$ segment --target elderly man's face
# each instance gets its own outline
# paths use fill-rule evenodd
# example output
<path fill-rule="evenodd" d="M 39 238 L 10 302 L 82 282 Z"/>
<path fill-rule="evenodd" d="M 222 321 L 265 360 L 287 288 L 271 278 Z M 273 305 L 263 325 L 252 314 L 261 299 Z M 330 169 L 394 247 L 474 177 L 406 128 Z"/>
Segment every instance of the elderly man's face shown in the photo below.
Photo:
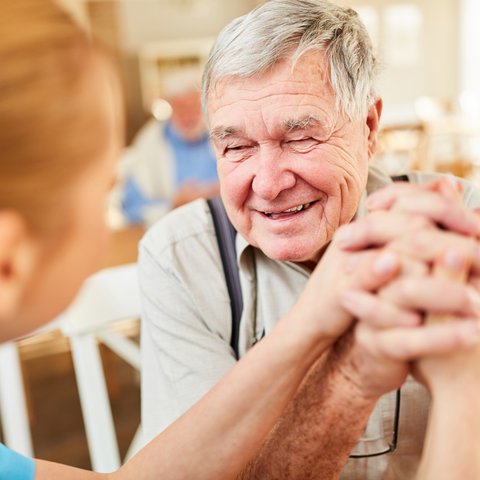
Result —
<path fill-rule="evenodd" d="M 253 245 L 259 248 L 270 258 L 311 264 L 318 262 L 323 248 L 328 243 L 339 226 L 350 221 L 354 215 L 366 183 L 368 162 L 375 149 L 379 115 L 381 106 L 380 102 L 369 110 L 368 117 L 353 122 L 338 112 L 329 78 L 328 64 L 323 52 L 310 52 L 301 58 L 292 73 L 290 61 L 277 64 L 270 72 L 249 79 L 225 78 L 209 96 L 208 107 L 211 133 L 217 157 L 222 197 L 231 221 L 239 232 Z"/>

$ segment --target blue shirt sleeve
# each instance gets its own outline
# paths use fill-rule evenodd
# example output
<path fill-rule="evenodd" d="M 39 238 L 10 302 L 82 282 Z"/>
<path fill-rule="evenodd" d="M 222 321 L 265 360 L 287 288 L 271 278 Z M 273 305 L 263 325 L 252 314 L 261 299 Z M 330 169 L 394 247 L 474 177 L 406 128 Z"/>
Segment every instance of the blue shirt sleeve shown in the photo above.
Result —
<path fill-rule="evenodd" d="M 126 179 L 122 196 L 122 209 L 124 214 L 129 222 L 135 224 L 141 224 L 145 221 L 144 214 L 145 208 L 154 205 L 160 205 L 165 204 L 166 200 L 164 199 L 153 199 L 149 198 L 144 194 L 136 181 L 130 176 Z"/>
<path fill-rule="evenodd" d="M 11 450 L 2 444 L 0 442 L 0 480 L 33 480 L 35 475 L 35 464 L 33 459 L 24 456 Z"/>

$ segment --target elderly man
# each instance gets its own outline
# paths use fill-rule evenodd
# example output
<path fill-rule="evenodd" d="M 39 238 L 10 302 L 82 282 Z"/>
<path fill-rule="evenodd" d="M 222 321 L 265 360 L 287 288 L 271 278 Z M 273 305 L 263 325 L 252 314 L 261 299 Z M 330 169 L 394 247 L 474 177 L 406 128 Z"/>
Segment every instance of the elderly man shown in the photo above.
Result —
<path fill-rule="evenodd" d="M 223 204 L 237 232 L 236 245 L 243 304 L 238 347 L 240 357 L 273 328 L 300 296 L 310 296 L 310 307 L 326 319 L 336 315 L 341 307 L 384 328 L 397 313 L 392 305 L 382 308 L 388 317 L 382 321 L 374 311 L 360 313 L 358 294 L 346 291 L 329 265 L 322 291 L 303 290 L 314 267 L 334 260 L 324 253 L 338 228 L 342 228 L 339 241 L 369 247 L 368 239 L 381 237 L 405 257 L 405 263 L 431 262 L 452 245 L 471 257 L 471 242 L 463 235 L 479 233 L 472 212 L 431 183 L 426 187 L 417 186 L 433 177 L 411 172 L 408 184 L 394 185 L 371 197 L 368 207 L 379 211 L 367 216 L 367 194 L 393 183 L 390 178 L 368 164 L 376 148 L 382 104 L 374 91 L 376 63 L 366 31 L 354 11 L 320 0 L 271 0 L 224 28 L 212 50 L 204 75 L 204 103 L 216 155 Z M 378 479 L 405 479 L 414 477 L 420 456 L 427 417 L 428 399 L 426 389 L 409 377 L 409 361 L 418 353 L 436 353 L 442 349 L 441 341 L 411 345 L 397 351 L 383 347 L 381 356 L 375 355 L 368 335 L 354 337 L 350 328 L 314 366 L 257 455 L 243 472 L 241 479 L 317 478 Z M 204 201 L 197 201 L 172 213 L 149 231 L 140 248 L 140 279 L 144 297 L 142 407 L 144 428 L 148 438 L 166 427 L 214 385 L 237 361 L 230 343 L 232 332 L 229 298 L 209 208 Z M 419 310 L 435 310 L 435 301 L 420 285 L 407 289 L 398 283 L 380 297 L 407 308 L 401 319 L 404 325 L 419 325 Z M 469 207 L 480 206 L 480 195 L 467 184 L 463 199 Z M 445 299 L 446 285 L 435 291 Z M 456 310 L 452 305 L 444 304 L 443 311 Z M 352 228 L 342 227 L 353 220 Z"/>

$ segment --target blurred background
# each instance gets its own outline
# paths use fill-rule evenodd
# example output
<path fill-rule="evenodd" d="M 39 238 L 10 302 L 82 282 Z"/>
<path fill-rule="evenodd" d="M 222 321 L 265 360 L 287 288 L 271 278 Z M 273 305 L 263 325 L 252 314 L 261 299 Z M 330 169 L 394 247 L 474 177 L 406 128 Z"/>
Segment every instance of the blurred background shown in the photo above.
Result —
<path fill-rule="evenodd" d="M 248 0 L 62 0 L 79 20 L 111 49 L 120 73 L 125 96 L 127 145 L 119 167 L 119 182 L 112 193 L 107 215 L 113 232 L 111 246 L 102 269 L 135 262 L 137 242 L 147 227 L 168 210 L 199 196 L 209 195 L 216 192 L 216 176 L 204 124 L 198 114 L 198 81 L 200 72 L 214 38 L 225 24 L 263 2 Z M 480 164 L 480 63 L 476 49 L 480 42 L 480 31 L 476 24 L 480 11 L 479 0 L 369 0 L 351 0 L 338 3 L 351 6 L 359 12 L 369 30 L 382 65 L 377 91 L 385 100 L 379 150 L 374 160 L 394 175 L 410 168 L 448 172 L 477 181 Z M 72 338 L 79 335 L 74 328 L 65 333 L 51 327 L 45 332 L 22 340 L 0 351 L 0 370 L 13 358 L 19 370 L 20 388 L 25 393 L 27 445 L 36 456 L 82 467 L 93 467 L 91 441 L 86 434 L 79 393 L 79 367 L 72 356 Z M 120 456 L 124 457 L 138 426 L 139 412 L 138 351 L 130 352 L 108 337 L 93 330 L 80 333 L 91 333 L 102 362 Z M 113 334 L 134 342 L 138 342 L 138 321 L 133 318 L 114 325 Z M 4 441 L 8 435 L 4 397 L 0 401 Z M 12 378 L 0 378 L 0 391 L 12 390 Z M 94 402 L 90 408 L 94 417 L 102 407 Z M 87 382 L 85 389 L 96 392 L 101 387 Z M 204 159 L 201 165 L 192 165 L 192 156 Z M 93 378 L 93 368 L 87 364 L 87 378 Z M 152 181 L 159 176 L 166 181 L 161 186 Z M 126 296 L 136 296 L 126 287 L 123 291 Z M 185 159 L 178 152 L 186 152 Z"/>
<path fill-rule="evenodd" d="M 382 121 L 385 131 L 381 154 L 385 154 L 385 163 L 393 169 L 401 168 L 404 162 L 410 161 L 420 168 L 451 169 L 460 174 L 471 174 L 468 163 L 475 166 L 479 159 L 478 143 L 480 111 L 480 63 L 475 52 L 480 40 L 480 33 L 475 23 L 480 14 L 480 3 L 475 0 L 400 1 L 390 0 L 352 0 L 339 3 L 351 6 L 359 12 L 370 33 L 382 64 L 382 69 L 377 90 L 384 100 L 384 112 Z M 125 90 L 127 115 L 127 141 L 131 142 L 151 114 L 154 101 L 162 96 L 162 73 L 185 65 L 203 62 L 213 39 L 222 27 L 233 18 L 246 12 L 261 2 L 253 0 L 121 0 L 115 1 L 65 0 L 72 4 L 92 30 L 115 51 Z"/>

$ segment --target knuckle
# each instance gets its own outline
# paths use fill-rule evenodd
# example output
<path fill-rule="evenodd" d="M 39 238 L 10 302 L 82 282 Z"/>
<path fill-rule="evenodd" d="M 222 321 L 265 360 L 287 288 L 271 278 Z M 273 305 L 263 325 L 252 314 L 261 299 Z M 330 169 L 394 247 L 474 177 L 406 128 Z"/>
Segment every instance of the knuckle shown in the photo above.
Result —
<path fill-rule="evenodd" d="M 371 333 L 370 329 L 367 325 L 363 323 L 358 323 L 355 329 L 355 341 L 360 345 L 365 348 L 370 349 L 372 341 L 371 340 Z"/>
<path fill-rule="evenodd" d="M 392 343 L 393 343 L 391 350 L 391 357 L 398 361 L 403 361 L 412 359 L 417 351 L 419 347 L 418 342 L 418 337 L 415 335 L 413 335 L 407 330 L 398 334 Z"/>
<path fill-rule="evenodd" d="M 418 289 L 416 284 L 410 279 L 400 279 L 397 284 L 398 296 L 400 301 L 408 306 L 411 305 L 418 294 Z"/>
<path fill-rule="evenodd" d="M 468 311 L 473 313 L 478 314 L 480 309 L 480 295 L 477 288 L 473 286 L 469 285 L 468 287 L 462 289 L 462 293 L 461 304 L 468 306 Z"/>
<path fill-rule="evenodd" d="M 393 333 L 383 336 L 383 341 L 379 342 L 378 349 L 382 357 L 392 360 L 401 360 L 403 357 L 404 342 L 402 341 L 402 337 L 397 335 Z"/>
<path fill-rule="evenodd" d="M 415 259 L 411 257 L 403 257 L 402 260 L 402 272 L 408 275 L 417 276 L 422 277 L 429 273 L 429 268 L 426 263 Z"/>
<path fill-rule="evenodd" d="M 431 250 L 432 242 L 433 238 L 432 237 L 431 230 L 423 229 L 417 229 L 405 233 L 405 234 L 402 238 L 398 240 L 397 244 L 397 248 L 399 248 L 403 251 L 407 252 L 415 258 L 423 258 L 427 252 Z"/>
<path fill-rule="evenodd" d="M 469 246 L 468 247 L 470 258 L 473 260 L 478 254 L 479 244 L 476 238 L 472 237 L 468 237 L 468 242 Z"/>
<path fill-rule="evenodd" d="M 467 236 L 452 232 L 443 233 L 441 241 L 447 246 L 458 250 L 468 259 L 473 259 L 476 254 L 477 246 L 477 242 L 475 238 Z"/>
<path fill-rule="evenodd" d="M 381 212 L 371 212 L 373 213 L 367 215 L 364 219 L 363 224 L 364 230 L 364 234 L 369 237 L 370 237 L 375 230 L 377 225 L 379 221 L 383 216 L 378 214 Z"/>
<path fill-rule="evenodd" d="M 368 301 L 364 303 L 364 308 L 362 313 L 363 315 L 363 319 L 367 322 L 372 325 L 377 325 L 379 321 L 379 309 L 372 304 L 373 303 Z M 381 319 L 381 314 L 380 317 Z"/>
<path fill-rule="evenodd" d="M 410 228 L 413 230 L 421 230 L 425 229 L 430 228 L 432 227 L 432 223 L 430 219 L 423 215 L 413 215 L 410 219 Z"/>

